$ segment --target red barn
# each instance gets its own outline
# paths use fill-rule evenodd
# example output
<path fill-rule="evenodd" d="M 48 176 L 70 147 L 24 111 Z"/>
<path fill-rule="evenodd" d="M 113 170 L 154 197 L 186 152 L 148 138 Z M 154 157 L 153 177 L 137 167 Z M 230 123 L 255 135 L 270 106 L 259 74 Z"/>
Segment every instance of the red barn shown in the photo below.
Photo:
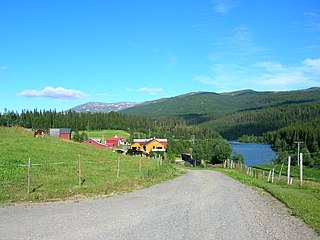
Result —
<path fill-rule="evenodd" d="M 70 140 L 71 138 L 71 129 L 69 128 L 50 128 L 49 131 L 49 135 L 53 137 L 62 138 Z"/>
<path fill-rule="evenodd" d="M 113 147 L 119 146 L 121 145 L 125 145 L 127 144 L 126 140 L 119 136 L 116 136 L 112 138 L 105 138 L 105 144 L 112 148 Z"/>
<path fill-rule="evenodd" d="M 59 133 L 59 137 L 62 138 L 70 140 L 71 138 L 71 129 L 69 128 L 61 128 Z"/>

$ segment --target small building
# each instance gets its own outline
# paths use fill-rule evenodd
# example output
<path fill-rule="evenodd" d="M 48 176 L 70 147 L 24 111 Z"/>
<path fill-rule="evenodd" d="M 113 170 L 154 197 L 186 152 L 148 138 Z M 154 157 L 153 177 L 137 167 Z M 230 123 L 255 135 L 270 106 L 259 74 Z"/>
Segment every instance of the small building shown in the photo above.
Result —
<path fill-rule="evenodd" d="M 123 138 L 119 136 L 116 136 L 112 138 L 105 138 L 105 144 L 109 146 L 110 148 L 114 147 L 127 145 L 127 141 Z"/>
<path fill-rule="evenodd" d="M 50 128 L 49 131 L 49 136 L 55 137 L 59 138 L 60 133 L 60 129 L 58 128 Z"/>
<path fill-rule="evenodd" d="M 131 145 L 131 149 L 136 150 L 140 150 L 148 153 L 153 152 L 164 152 L 166 151 L 167 143 L 167 139 L 162 139 L 152 138 L 150 139 L 136 139 L 132 140 L 135 142 Z"/>
<path fill-rule="evenodd" d="M 109 148 L 108 145 L 104 144 L 101 143 L 93 139 L 90 138 L 88 139 L 83 143 L 85 144 L 92 145 L 96 147 L 104 149 Z"/>
<path fill-rule="evenodd" d="M 71 138 L 71 128 L 61 128 L 60 130 L 59 137 L 61 138 L 70 140 Z"/>
<path fill-rule="evenodd" d="M 49 129 L 49 135 L 54 137 L 66 139 L 70 140 L 71 138 L 71 128 L 53 128 Z"/>

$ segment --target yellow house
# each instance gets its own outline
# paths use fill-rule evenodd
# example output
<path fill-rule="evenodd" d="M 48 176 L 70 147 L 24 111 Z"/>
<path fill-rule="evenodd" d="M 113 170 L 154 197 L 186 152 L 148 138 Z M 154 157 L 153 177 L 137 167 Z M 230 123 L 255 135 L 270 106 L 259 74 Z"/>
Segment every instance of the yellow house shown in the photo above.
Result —
<path fill-rule="evenodd" d="M 134 142 L 131 146 L 131 149 L 140 150 L 144 151 L 148 153 L 150 153 L 152 151 L 165 151 L 165 145 L 160 142 L 156 139 L 147 139 L 149 140 L 142 142 L 144 141 L 138 141 Z"/>

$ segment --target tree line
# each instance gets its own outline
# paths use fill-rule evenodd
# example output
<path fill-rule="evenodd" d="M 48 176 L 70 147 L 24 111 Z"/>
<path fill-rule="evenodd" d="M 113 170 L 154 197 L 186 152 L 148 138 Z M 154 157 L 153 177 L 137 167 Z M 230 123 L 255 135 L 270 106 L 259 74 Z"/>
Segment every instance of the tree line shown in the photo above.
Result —
<path fill-rule="evenodd" d="M 201 126 L 210 127 L 219 132 L 224 138 L 232 140 L 236 139 L 244 135 L 250 135 L 261 136 L 268 131 L 272 131 L 295 124 L 302 123 L 318 119 L 320 119 L 320 101 L 313 101 L 315 102 L 310 102 L 295 104 L 284 104 L 279 106 L 269 107 L 252 110 L 240 111 L 233 113 L 228 113 L 201 124 Z"/>

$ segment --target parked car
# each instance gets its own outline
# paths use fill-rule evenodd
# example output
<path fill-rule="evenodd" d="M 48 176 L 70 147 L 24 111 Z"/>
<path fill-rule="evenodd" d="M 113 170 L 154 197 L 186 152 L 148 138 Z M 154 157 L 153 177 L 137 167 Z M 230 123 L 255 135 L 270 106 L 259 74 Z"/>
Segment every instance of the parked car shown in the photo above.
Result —
<path fill-rule="evenodd" d="M 142 157 L 143 151 L 134 149 L 133 149 L 128 149 L 126 155 L 141 155 Z"/>

